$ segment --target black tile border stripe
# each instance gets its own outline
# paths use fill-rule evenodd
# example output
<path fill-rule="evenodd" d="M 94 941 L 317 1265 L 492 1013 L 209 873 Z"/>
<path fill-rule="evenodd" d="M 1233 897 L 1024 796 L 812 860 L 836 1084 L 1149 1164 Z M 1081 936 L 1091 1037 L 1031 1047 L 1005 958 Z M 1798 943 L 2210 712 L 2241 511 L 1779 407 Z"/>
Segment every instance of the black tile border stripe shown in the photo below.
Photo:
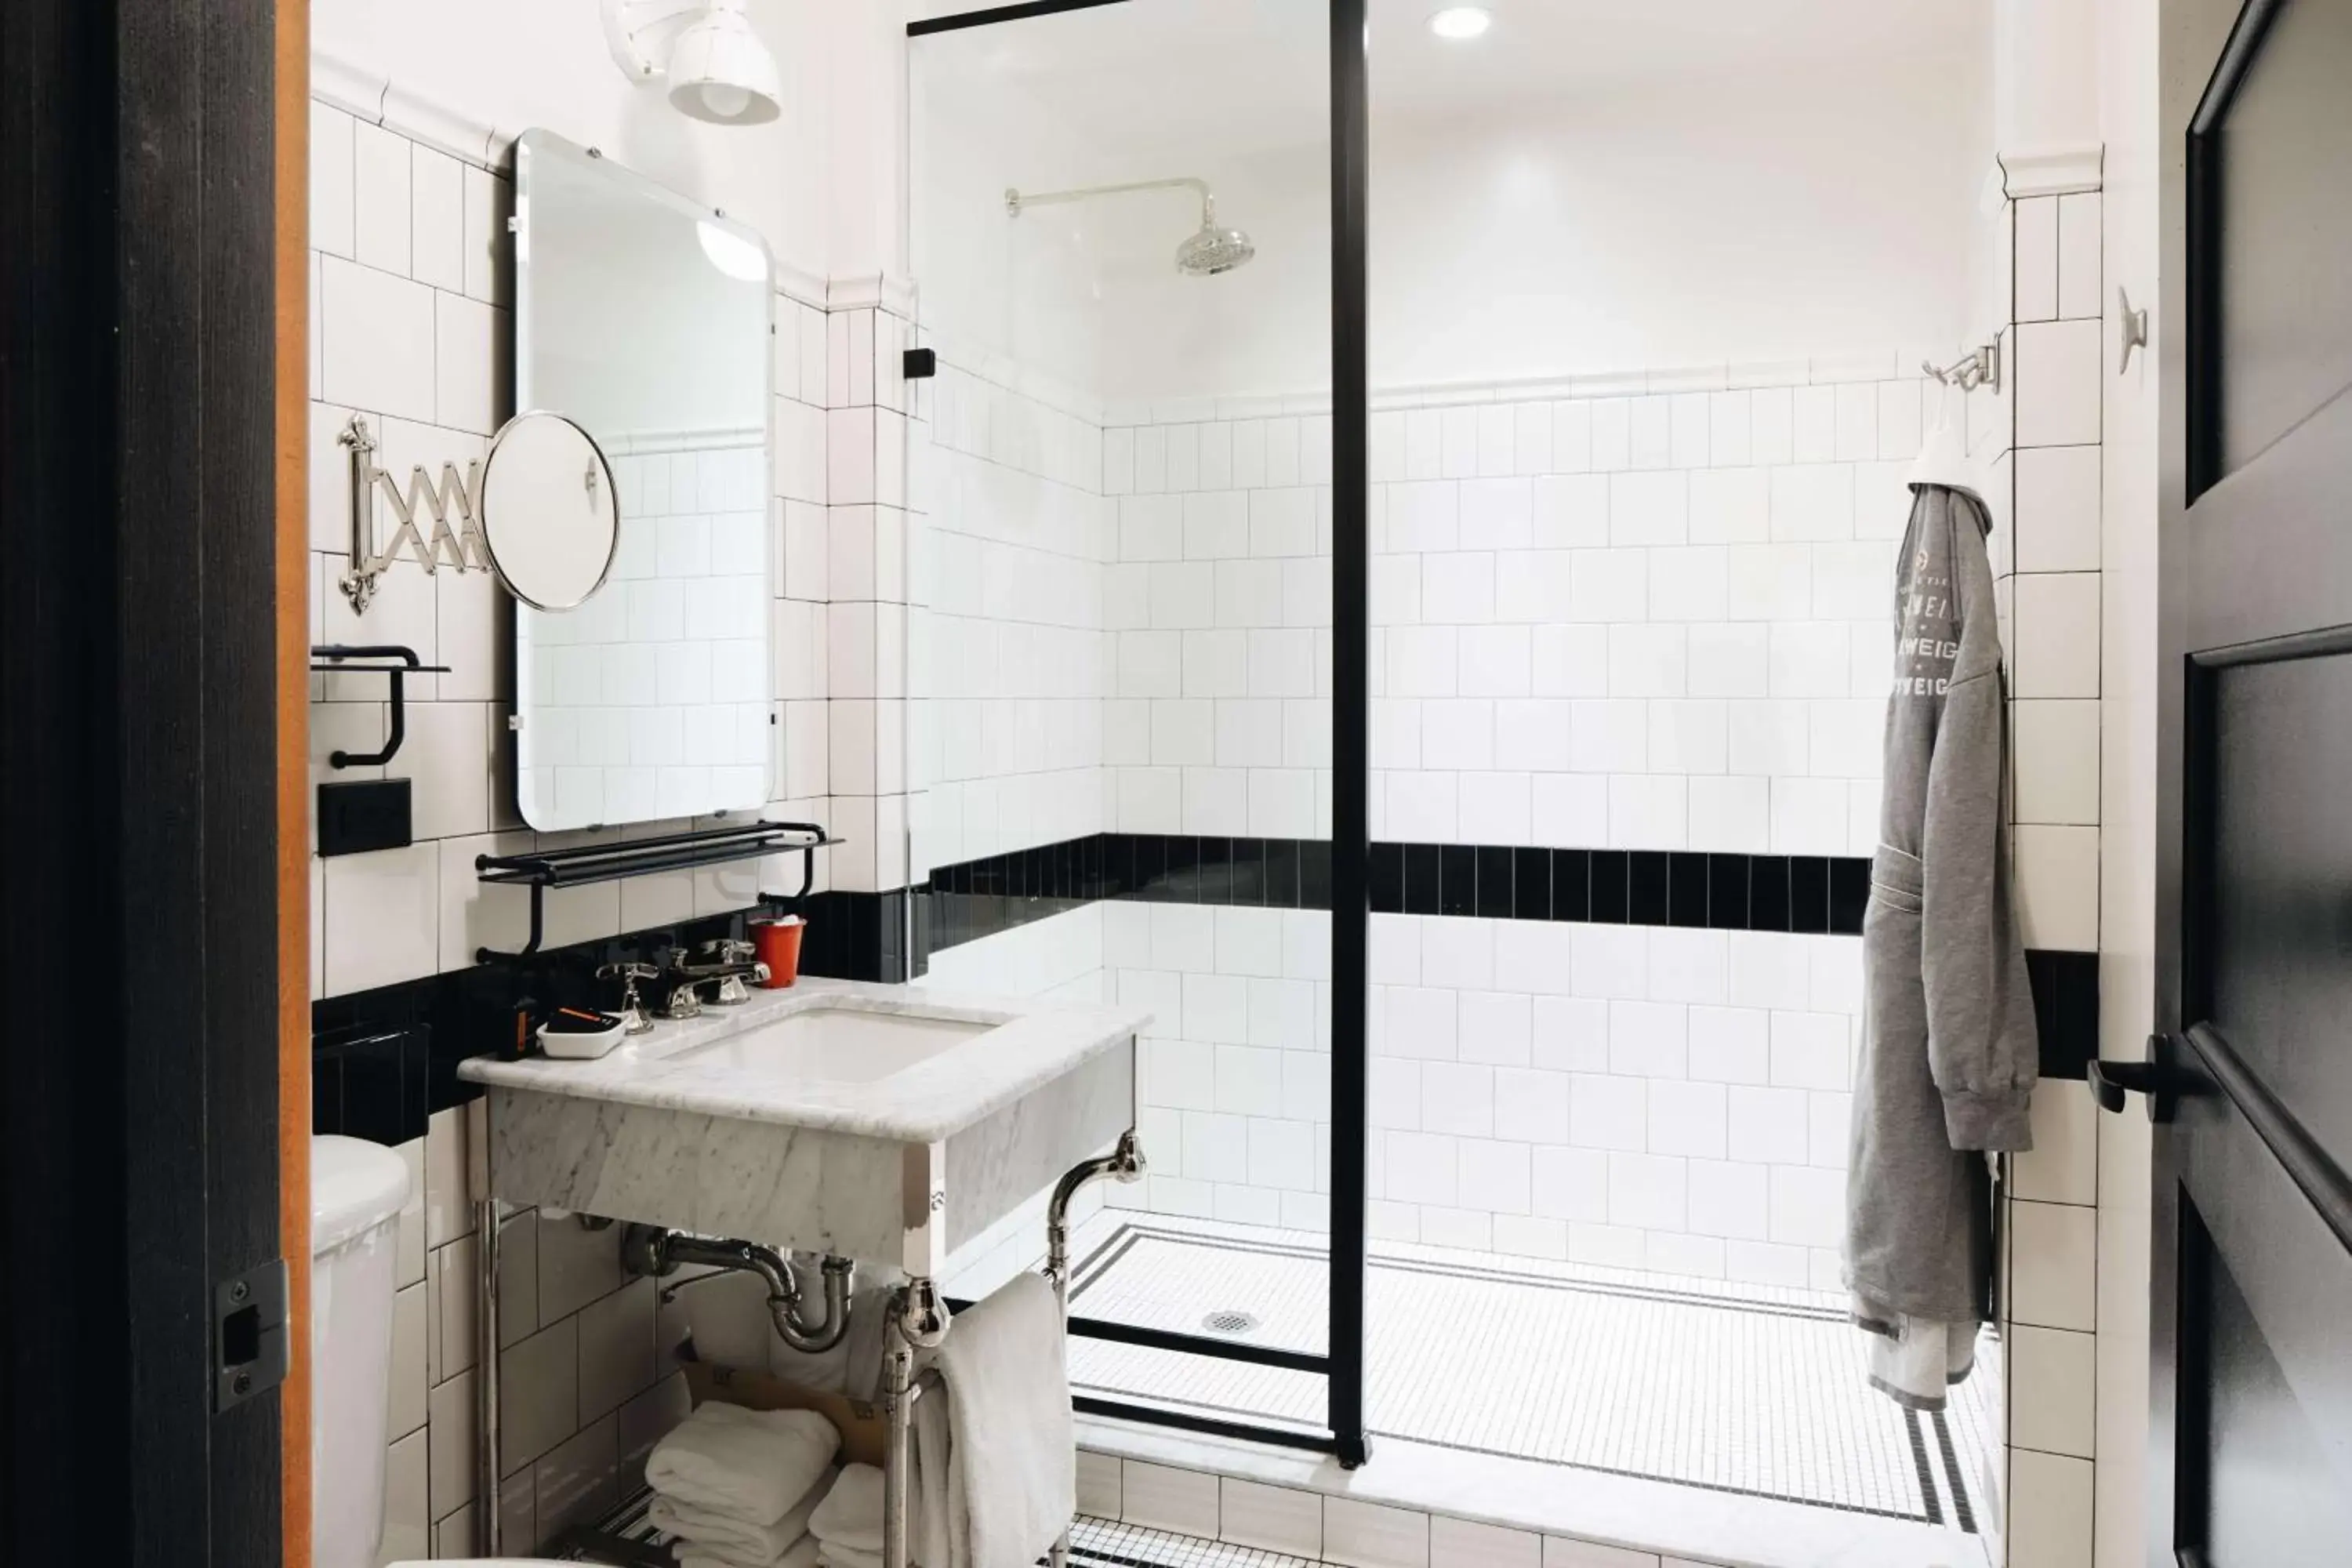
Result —
<path fill-rule="evenodd" d="M 1869 858 L 1689 851 L 1565 848 L 1380 841 L 1369 846 L 1368 890 L 1370 911 L 1801 934 L 1860 935 L 1869 893 Z M 1106 900 L 1304 910 L 1330 909 L 1330 846 L 1326 840 L 1101 833 L 936 868 L 929 882 L 908 890 L 912 902 L 911 973 L 925 974 L 933 953 Z M 2026 954 L 2040 1035 L 2042 1078 L 2081 1080 L 2098 1045 L 2098 961 L 2096 952 L 2032 950 Z M 836 898 L 891 898 L 897 895 L 828 895 Z"/>
<path fill-rule="evenodd" d="M 928 973 L 929 954 L 1104 900 L 1307 910 L 1330 908 L 1330 846 L 1324 840 L 1098 834 L 937 868 L 930 883 L 887 892 L 819 892 L 801 905 L 810 922 L 802 969 L 812 975 L 895 983 Z M 1373 912 L 1476 914 L 1485 918 L 1773 931 L 1858 933 L 1868 889 L 1868 861 L 1859 858 L 1381 842 L 1370 847 L 1369 895 Z M 395 1143 L 419 1134 L 429 1113 L 474 1099 L 479 1091 L 454 1077 L 457 1060 L 507 1046 L 519 997 L 608 1006 L 616 999 L 590 972 L 607 958 L 646 955 L 655 945 L 740 932 L 744 912 L 701 918 L 548 951 L 530 973 L 478 965 L 313 1003 L 314 1128 Z M 2081 1081 L 2098 1046 L 2099 971 L 2096 952 L 2032 950 L 2025 954 L 2041 1042 L 2042 1078 Z"/>
<path fill-rule="evenodd" d="M 1868 889 L 1869 860 L 1859 857 L 1797 857 L 1685 851 L 1593 849 L 1381 841 L 1370 846 L 1369 894 L 1371 912 L 1859 935 Z M 1330 847 L 1326 840 L 1102 833 L 940 867 L 916 892 L 935 900 L 929 941 L 916 942 L 917 952 L 935 952 L 1094 901 L 1110 899 L 1322 910 L 1330 908 Z"/>

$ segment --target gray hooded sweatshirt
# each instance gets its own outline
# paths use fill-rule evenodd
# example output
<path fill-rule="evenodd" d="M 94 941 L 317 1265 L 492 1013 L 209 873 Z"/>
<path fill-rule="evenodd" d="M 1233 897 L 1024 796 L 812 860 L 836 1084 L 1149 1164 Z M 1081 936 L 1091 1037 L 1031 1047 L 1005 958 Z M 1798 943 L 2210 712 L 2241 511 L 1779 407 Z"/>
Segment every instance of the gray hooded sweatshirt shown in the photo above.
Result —
<path fill-rule="evenodd" d="M 2000 646 L 1985 541 L 1990 519 L 1969 492 L 1923 483 L 1916 489 L 1896 574 L 1897 647 L 1885 722 L 1882 821 L 1864 923 L 1865 1031 L 1853 1098 L 1847 1206 L 1846 1266 L 1859 1322 L 1899 1341 L 1916 1324 L 1949 1325 L 1954 1343 L 1920 1346 L 1956 1382 L 1989 1304 L 1990 1216 L 1987 1152 L 2029 1149 L 2028 1105 L 2038 1070 L 2038 1045 L 2023 952 L 2012 911 L 2003 796 L 2006 721 Z M 1941 1391 L 1913 1390 L 1906 1402 L 1941 1406 Z"/>

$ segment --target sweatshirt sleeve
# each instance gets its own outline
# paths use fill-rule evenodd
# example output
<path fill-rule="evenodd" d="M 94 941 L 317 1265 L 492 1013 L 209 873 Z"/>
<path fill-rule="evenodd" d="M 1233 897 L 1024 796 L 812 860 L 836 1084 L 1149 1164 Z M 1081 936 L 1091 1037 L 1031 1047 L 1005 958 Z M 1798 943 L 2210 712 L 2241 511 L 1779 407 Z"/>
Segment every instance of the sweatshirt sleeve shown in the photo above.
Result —
<path fill-rule="evenodd" d="M 1947 696 L 1929 765 L 1922 839 L 1923 887 L 1921 959 L 1931 1073 L 1943 1101 L 1949 1143 L 1957 1150 L 2011 1151 L 2031 1148 L 2028 1111 L 2032 1083 L 2020 1083 L 1999 1037 L 2000 966 L 2004 959 L 1999 869 L 2003 706 L 1998 667 L 1954 682 Z"/>

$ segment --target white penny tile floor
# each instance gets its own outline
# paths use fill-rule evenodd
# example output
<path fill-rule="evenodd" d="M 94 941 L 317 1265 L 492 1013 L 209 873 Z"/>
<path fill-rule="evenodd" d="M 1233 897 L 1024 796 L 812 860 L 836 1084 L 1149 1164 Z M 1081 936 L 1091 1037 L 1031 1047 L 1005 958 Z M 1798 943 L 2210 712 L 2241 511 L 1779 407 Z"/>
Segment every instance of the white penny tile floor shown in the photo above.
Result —
<path fill-rule="evenodd" d="M 1999 1384 L 1996 1344 L 1988 1338 L 1976 1370 L 1938 1416 L 1906 1413 L 1865 1383 L 1863 1342 L 1838 1296 L 1399 1244 L 1373 1243 L 1367 1289 L 1367 1394 L 1373 1432 L 1438 1446 L 1974 1531 L 1985 1513 L 1982 1479 L 1994 1436 L 1986 1392 Z M 1073 1315 L 1312 1352 L 1325 1347 L 1328 1269 L 1325 1238 L 1310 1234 L 1105 1210 L 1079 1233 Z M 1327 1392 L 1321 1375 L 1076 1337 L 1070 1347 L 1076 1392 L 1219 1417 L 1320 1430 Z"/>

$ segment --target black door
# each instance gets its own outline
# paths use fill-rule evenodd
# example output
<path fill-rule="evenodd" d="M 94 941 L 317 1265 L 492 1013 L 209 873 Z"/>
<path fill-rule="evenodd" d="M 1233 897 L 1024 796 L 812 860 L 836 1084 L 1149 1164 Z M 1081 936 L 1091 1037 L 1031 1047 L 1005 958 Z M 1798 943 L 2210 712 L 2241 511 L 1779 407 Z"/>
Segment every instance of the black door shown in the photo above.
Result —
<path fill-rule="evenodd" d="M 2163 316 L 2162 715 L 2155 1063 L 2156 1153 L 2152 1303 L 2151 1561 L 2229 1568 L 2309 1568 L 2352 1563 L 2352 5 L 2339 0 L 2163 0 L 2165 297 Z"/>
<path fill-rule="evenodd" d="M 304 1020 L 301 799 L 302 736 L 277 710 L 302 700 L 302 353 L 301 218 L 299 142 L 286 179 L 273 167 L 300 90 L 274 69 L 273 49 L 300 69 L 303 0 L 7 0 L 0 10 L 0 931 L 10 968 L 0 1005 L 0 1212 L 9 1256 L 0 1320 L 0 1563 L 246 1568 L 307 1563 L 308 1451 L 302 1401 L 271 1384 L 291 1334 L 275 1261 L 301 1247 L 302 1201 L 289 1246 L 280 1228 L 280 1029 Z M 285 1108 L 307 1131 L 309 1089 L 297 1074 Z"/>

